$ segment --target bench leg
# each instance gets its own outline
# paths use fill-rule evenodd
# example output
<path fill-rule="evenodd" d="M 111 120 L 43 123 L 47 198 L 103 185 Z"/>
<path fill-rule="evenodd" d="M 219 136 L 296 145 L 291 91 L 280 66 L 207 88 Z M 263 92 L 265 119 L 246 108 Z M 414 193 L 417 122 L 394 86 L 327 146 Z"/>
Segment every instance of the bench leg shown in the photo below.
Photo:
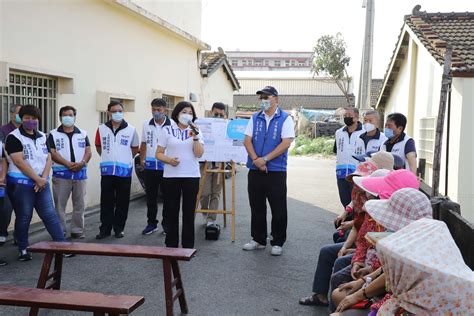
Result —
<path fill-rule="evenodd" d="M 172 260 L 171 263 L 174 277 L 176 281 L 176 288 L 178 293 L 178 297 L 181 311 L 182 314 L 186 314 L 188 313 L 188 309 L 184 291 L 182 280 L 178 263 L 176 260 Z"/>
<path fill-rule="evenodd" d="M 163 259 L 164 284 L 165 289 L 166 311 L 166 315 L 168 316 L 172 316 L 173 314 L 173 307 L 174 303 L 173 299 L 172 282 L 171 264 L 169 260 L 170 259 Z"/>

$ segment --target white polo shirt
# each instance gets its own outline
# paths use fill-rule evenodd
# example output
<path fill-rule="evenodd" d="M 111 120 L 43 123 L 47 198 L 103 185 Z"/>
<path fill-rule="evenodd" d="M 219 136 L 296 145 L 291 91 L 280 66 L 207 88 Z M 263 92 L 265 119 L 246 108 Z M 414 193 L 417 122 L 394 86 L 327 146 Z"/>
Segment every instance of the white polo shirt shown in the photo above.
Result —
<path fill-rule="evenodd" d="M 160 132 L 160 136 L 158 138 L 158 146 L 165 148 L 165 155 L 171 158 L 177 158 L 180 162 L 176 167 L 166 163 L 164 166 L 164 170 L 163 177 L 168 178 L 200 178 L 199 159 L 194 155 L 193 146 L 194 141 L 190 133 L 191 130 L 188 126 L 185 130 L 181 130 L 177 125 L 172 124 L 172 125 L 163 126 Z M 204 143 L 201 133 L 198 136 L 200 144 L 204 144 Z"/>
<path fill-rule="evenodd" d="M 281 137 L 282 139 L 289 138 L 295 138 L 294 123 L 292 118 L 289 114 L 288 116 L 284 122 L 282 128 L 281 133 Z M 254 119 L 250 118 L 245 130 L 245 135 L 248 136 L 252 137 L 253 135 L 253 120 Z M 273 115 L 269 116 L 265 113 L 266 126 L 268 127 L 271 121 L 276 113 L 282 109 L 278 108 L 277 109 Z"/>

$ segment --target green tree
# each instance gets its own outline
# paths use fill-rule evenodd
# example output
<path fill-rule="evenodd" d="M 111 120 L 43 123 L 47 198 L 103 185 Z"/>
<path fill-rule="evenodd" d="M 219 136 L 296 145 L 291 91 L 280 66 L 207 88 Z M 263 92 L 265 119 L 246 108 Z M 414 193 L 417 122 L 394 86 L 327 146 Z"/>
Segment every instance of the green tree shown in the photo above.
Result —
<path fill-rule="evenodd" d="M 347 71 L 347 67 L 350 61 L 350 57 L 346 55 L 346 44 L 341 34 L 337 32 L 336 36 L 330 35 L 326 35 L 319 38 L 316 45 L 313 50 L 314 54 L 312 69 L 313 74 L 328 76 L 332 82 L 335 82 L 345 97 L 349 106 L 351 102 L 349 95 L 349 90 L 351 79 L 348 75 Z"/>

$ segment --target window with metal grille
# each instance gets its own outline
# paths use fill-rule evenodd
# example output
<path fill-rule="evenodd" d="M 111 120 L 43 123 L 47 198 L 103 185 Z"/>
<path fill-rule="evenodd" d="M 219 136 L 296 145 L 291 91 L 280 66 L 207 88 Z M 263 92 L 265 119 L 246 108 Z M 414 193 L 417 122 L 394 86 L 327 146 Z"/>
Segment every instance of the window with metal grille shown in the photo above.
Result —
<path fill-rule="evenodd" d="M 48 132 L 56 127 L 57 92 L 58 86 L 57 78 L 46 76 L 11 71 L 9 78 L 9 87 L 0 87 L 0 101 L 1 125 L 6 124 L 9 120 L 9 106 L 12 104 L 19 104 L 23 105 L 32 104 L 40 108 L 42 117 L 40 121 L 39 129 L 44 132 Z"/>
<path fill-rule="evenodd" d="M 175 105 L 175 97 L 170 95 L 163 94 L 162 97 L 162 99 L 166 102 L 167 106 L 167 114 L 170 115 Z"/>
<path fill-rule="evenodd" d="M 99 119 L 99 123 L 102 124 L 106 123 L 108 120 L 108 118 L 107 111 L 100 111 L 99 114 L 100 114 Z"/>

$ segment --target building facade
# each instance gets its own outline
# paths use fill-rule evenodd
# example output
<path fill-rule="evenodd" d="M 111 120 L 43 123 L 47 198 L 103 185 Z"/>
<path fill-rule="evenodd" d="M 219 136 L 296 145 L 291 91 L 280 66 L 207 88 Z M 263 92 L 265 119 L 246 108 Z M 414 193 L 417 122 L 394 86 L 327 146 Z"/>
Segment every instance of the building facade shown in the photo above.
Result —
<path fill-rule="evenodd" d="M 436 124 L 437 124 L 444 59 L 447 45 L 453 45 L 453 55 L 450 73 L 452 77 L 451 92 L 449 93 L 445 118 L 442 145 L 440 183 L 439 192 L 450 197 L 454 201 L 460 204 L 463 217 L 474 223 L 474 168 L 472 162 L 474 158 L 472 124 L 474 116 L 474 55 L 471 43 L 474 41 L 474 12 L 454 13 L 428 13 L 415 10 L 412 15 L 406 16 L 395 50 L 386 73 L 376 107 L 387 115 L 394 112 L 400 112 L 407 116 L 408 122 L 406 133 L 414 138 L 418 153 L 418 159 L 426 160 L 423 181 L 430 186 L 432 182 Z"/>
<path fill-rule="evenodd" d="M 228 51 L 227 54 L 230 62 L 234 70 L 239 71 L 305 71 L 309 72 L 311 68 L 313 56 L 313 52 L 264 51 Z"/>
<path fill-rule="evenodd" d="M 108 103 L 112 100 L 121 100 L 125 106 L 125 119 L 140 130 L 143 122 L 151 117 L 150 103 L 153 98 L 161 97 L 167 100 L 171 110 L 176 103 L 182 100 L 191 100 L 199 116 L 203 116 L 205 109 L 202 102 L 201 51 L 211 48 L 197 37 L 131 1 L 119 0 L 90 0 L 72 1 L 52 0 L 46 5 L 41 1 L 0 1 L 0 92 L 1 124 L 8 122 L 8 106 L 13 103 L 38 105 L 42 110 L 41 130 L 47 132 L 59 125 L 58 111 L 61 106 L 72 105 L 78 109 L 77 125 L 86 130 L 92 143 L 98 125 L 107 120 L 106 111 Z M 88 167 L 89 176 L 86 202 L 87 206 L 98 205 L 100 192 L 97 187 L 100 180 L 99 157 L 93 148 L 93 157 Z M 201 23 L 201 16 L 192 11 L 181 11 L 180 19 L 189 21 L 186 27 L 192 27 Z M 132 195 L 144 193 L 135 178 L 132 182 Z M 22 22 L 17 23 L 20 15 Z M 200 34 L 200 29 L 193 33 Z M 232 96 L 232 88 L 228 93 Z"/>

